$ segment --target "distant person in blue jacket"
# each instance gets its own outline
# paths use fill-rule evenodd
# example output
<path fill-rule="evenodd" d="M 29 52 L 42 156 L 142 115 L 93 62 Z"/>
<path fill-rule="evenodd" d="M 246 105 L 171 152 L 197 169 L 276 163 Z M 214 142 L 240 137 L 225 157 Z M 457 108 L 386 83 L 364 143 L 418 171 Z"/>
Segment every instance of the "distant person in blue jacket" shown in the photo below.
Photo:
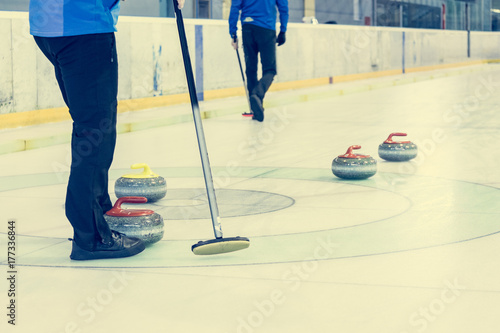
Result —
<path fill-rule="evenodd" d="M 229 18 L 229 32 L 232 39 L 232 44 L 235 49 L 238 49 L 237 30 L 237 24 L 239 16 L 241 17 L 243 46 L 245 57 L 247 84 L 252 112 L 253 112 L 253 119 L 260 121 L 264 121 L 264 115 L 263 100 L 267 91 L 271 85 L 275 75 L 277 74 L 276 65 L 276 43 L 279 47 L 284 44 L 286 40 L 286 33 L 288 21 L 288 0 L 232 0 Z M 258 55 L 260 53 L 262 69 L 262 76 L 259 81 L 257 77 Z M 277 11 L 279 11 L 280 31 L 276 37 L 276 27 Z"/>
<path fill-rule="evenodd" d="M 37 45 L 54 67 L 57 81 L 63 97 L 73 121 L 73 127 L 71 147 L 72 151 L 72 159 L 65 204 L 66 215 L 73 228 L 74 233 L 70 258 L 74 260 L 83 260 L 128 257 L 142 252 L 146 246 L 139 239 L 131 238 L 110 229 L 103 216 L 112 206 L 108 191 L 108 171 L 112 162 L 116 140 L 118 69 L 115 35 L 120 6 L 120 0 L 31 0 L 29 9 L 30 23 L 30 31 Z M 183 6 L 185 0 L 178 0 L 179 8 Z"/>

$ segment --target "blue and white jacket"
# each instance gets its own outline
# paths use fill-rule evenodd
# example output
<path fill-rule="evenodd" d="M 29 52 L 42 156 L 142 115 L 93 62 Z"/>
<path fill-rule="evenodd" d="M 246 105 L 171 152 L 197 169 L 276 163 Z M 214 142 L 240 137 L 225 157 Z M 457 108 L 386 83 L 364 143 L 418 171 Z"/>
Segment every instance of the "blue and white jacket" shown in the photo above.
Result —
<path fill-rule="evenodd" d="M 288 0 L 232 0 L 229 18 L 229 30 L 231 37 L 237 32 L 237 21 L 241 10 L 241 24 L 253 24 L 267 29 L 276 30 L 277 8 L 279 12 L 280 26 L 280 31 L 286 32 L 289 14 L 288 13 Z"/>
<path fill-rule="evenodd" d="M 56 37 L 115 32 L 120 8 L 120 0 L 31 0 L 29 9 L 30 29 L 30 33 L 35 36 L 46 37 Z"/>

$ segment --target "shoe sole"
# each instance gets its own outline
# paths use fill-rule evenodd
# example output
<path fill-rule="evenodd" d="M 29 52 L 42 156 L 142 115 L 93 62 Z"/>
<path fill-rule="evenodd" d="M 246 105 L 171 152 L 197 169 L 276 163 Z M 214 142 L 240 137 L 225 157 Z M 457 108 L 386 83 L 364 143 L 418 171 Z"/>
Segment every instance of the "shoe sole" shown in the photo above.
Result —
<path fill-rule="evenodd" d="M 138 245 L 125 250 L 115 251 L 87 251 L 81 250 L 83 253 L 76 255 L 72 253 L 70 256 L 70 259 L 75 260 L 87 260 L 106 259 L 123 258 L 133 256 L 140 253 L 145 250 L 145 245 L 141 241 Z"/>
<path fill-rule="evenodd" d="M 262 104 L 262 103 L 258 97 L 256 96 L 251 96 L 250 100 L 251 106 L 253 113 L 254 113 L 253 118 L 254 119 L 260 122 L 262 122 L 264 119 L 264 110 Z"/>

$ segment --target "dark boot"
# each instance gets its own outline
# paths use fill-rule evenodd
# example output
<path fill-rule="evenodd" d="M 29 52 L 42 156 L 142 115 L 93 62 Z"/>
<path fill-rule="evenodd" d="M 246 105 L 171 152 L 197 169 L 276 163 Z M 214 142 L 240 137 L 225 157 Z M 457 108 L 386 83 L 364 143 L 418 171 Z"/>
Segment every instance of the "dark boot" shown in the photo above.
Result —
<path fill-rule="evenodd" d="M 93 250 L 85 250 L 78 246 L 73 239 L 72 250 L 70 257 L 73 260 L 84 260 L 105 259 L 120 258 L 132 256 L 142 252 L 145 248 L 144 244 L 140 239 L 129 237 L 121 233 L 112 230 L 112 240 L 108 243 L 101 242 L 96 244 Z"/>
<path fill-rule="evenodd" d="M 252 120 L 253 119 L 262 122 L 264 119 L 264 109 L 262 104 L 262 100 L 256 95 L 251 95 L 250 98 L 251 107 L 253 114 Z"/>

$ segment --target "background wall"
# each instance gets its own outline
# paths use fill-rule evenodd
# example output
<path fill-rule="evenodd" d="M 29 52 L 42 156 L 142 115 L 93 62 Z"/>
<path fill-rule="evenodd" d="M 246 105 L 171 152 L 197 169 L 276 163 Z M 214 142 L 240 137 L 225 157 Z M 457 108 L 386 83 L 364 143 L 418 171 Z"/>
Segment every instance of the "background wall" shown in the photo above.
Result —
<path fill-rule="evenodd" d="M 500 0 L 378 0 L 288 0 L 289 8 L 289 22 L 302 23 L 303 17 L 315 16 L 320 23 L 335 21 L 338 24 L 383 26 L 442 29 L 442 22 L 444 17 L 447 30 L 466 30 L 466 5 L 469 9 L 470 29 L 484 31 L 499 30 L 500 8 Z M 129 0 L 121 3 L 121 14 L 125 16 L 174 17 L 172 0 Z M 186 18 L 197 18 L 228 19 L 231 0 L 186 0 L 182 15 Z M 0 0 L 0 11 L 28 11 L 29 0 Z M 443 5 L 445 15 L 443 16 Z"/>
<path fill-rule="evenodd" d="M 471 32 L 471 58 L 467 58 L 467 32 L 461 31 L 410 29 L 359 26 L 290 24 L 285 45 L 277 49 L 278 73 L 275 82 L 283 82 L 361 73 L 369 73 L 415 67 L 455 63 L 475 59 L 500 59 L 500 33 L 490 32 Z M 122 17 L 119 22 L 117 37 L 120 70 L 119 81 L 119 100 L 183 93 L 187 92 L 186 83 L 175 21 L 170 18 Z M 38 49 L 29 33 L 27 13 L 0 12 L 0 114 L 58 107 L 64 106 L 54 76 L 52 67 Z M 242 83 L 235 51 L 230 44 L 227 22 L 223 20 L 194 20 L 185 20 L 193 67 L 199 67 L 198 86 L 202 83 L 205 91 L 209 90 L 240 87 Z M 199 26 L 198 30 L 202 38 L 195 44 L 195 26 Z"/>

